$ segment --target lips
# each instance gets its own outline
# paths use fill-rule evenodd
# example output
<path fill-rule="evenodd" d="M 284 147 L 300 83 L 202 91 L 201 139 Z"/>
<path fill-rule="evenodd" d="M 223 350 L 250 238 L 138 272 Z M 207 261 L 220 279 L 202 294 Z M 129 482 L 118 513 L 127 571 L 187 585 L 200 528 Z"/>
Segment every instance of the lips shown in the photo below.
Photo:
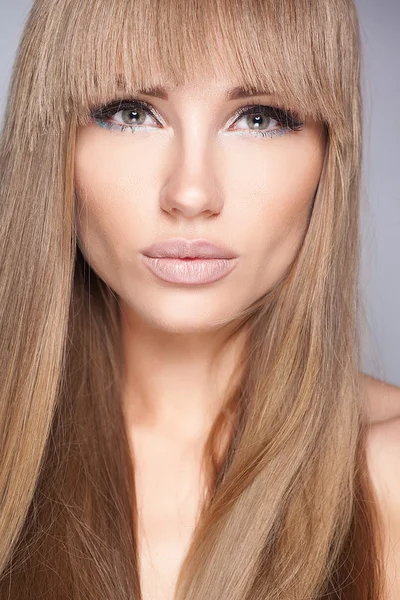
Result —
<path fill-rule="evenodd" d="M 144 249 L 142 252 L 145 256 L 156 258 L 181 258 L 179 259 L 190 258 L 217 259 L 229 259 L 236 258 L 237 254 L 227 247 L 213 243 L 205 239 L 197 239 L 191 240 L 183 238 L 174 238 L 168 240 L 156 243 Z"/>

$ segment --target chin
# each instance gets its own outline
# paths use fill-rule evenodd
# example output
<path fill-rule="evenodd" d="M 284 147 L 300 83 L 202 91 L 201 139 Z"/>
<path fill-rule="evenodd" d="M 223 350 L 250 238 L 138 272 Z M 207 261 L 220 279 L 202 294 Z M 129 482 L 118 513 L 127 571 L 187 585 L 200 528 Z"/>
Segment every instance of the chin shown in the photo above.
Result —
<path fill-rule="evenodd" d="M 211 302 L 197 302 L 185 303 L 172 302 L 167 300 L 155 303 L 151 303 L 137 304 L 137 298 L 135 303 L 127 303 L 130 307 L 131 312 L 143 323 L 153 329 L 157 329 L 166 333 L 177 334 L 204 333 L 210 331 L 221 329 L 235 317 L 232 311 L 232 305 L 228 305 L 225 313 L 221 301 L 214 308 Z"/>
<path fill-rule="evenodd" d="M 210 332 L 221 328 L 223 325 L 218 318 L 213 319 L 210 314 L 201 314 L 190 312 L 184 314 L 182 313 L 166 314 L 161 314 L 147 315 L 147 321 L 153 327 L 166 333 L 177 334 L 189 334 Z"/>

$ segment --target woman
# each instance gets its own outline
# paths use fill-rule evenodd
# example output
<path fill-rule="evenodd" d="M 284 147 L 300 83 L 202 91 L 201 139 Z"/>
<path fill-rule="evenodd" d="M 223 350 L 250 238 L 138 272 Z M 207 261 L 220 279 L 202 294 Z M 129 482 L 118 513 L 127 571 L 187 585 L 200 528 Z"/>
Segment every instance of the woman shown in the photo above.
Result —
<path fill-rule="evenodd" d="M 1 374 L 2 489 L 0 598 L 14 599 L 170 600 L 375 599 L 383 597 L 383 542 L 368 459 L 371 426 L 364 401 L 370 397 L 373 422 L 377 398 L 359 371 L 358 293 L 361 114 L 357 17 L 351 0 L 302 1 L 126 0 L 36 0 L 24 31 L 7 104 L 1 145 Z"/>

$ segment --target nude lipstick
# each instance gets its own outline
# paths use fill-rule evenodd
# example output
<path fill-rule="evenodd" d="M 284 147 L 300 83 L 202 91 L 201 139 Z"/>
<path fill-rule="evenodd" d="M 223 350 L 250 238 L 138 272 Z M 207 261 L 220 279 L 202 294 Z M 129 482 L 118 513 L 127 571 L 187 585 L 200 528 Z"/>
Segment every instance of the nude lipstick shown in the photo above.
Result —
<path fill-rule="evenodd" d="M 142 259 L 145 265 L 160 279 L 171 283 L 190 284 L 195 285 L 215 282 L 229 274 L 235 267 L 238 261 L 238 257 L 232 250 L 204 239 L 189 240 L 184 238 L 174 238 L 162 242 L 158 242 L 142 251 Z"/>

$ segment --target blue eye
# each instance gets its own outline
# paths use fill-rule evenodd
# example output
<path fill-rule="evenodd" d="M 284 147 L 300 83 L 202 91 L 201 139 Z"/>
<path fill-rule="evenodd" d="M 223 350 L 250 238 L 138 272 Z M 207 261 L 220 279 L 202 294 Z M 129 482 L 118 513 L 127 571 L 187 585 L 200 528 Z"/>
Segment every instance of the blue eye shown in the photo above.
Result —
<path fill-rule="evenodd" d="M 162 123 L 158 119 L 154 110 L 147 102 L 140 100 L 118 100 L 92 111 L 91 118 L 101 127 L 122 132 L 128 130 L 133 133 L 139 129 L 151 127 L 162 127 Z M 237 111 L 233 125 L 244 119 L 249 129 L 239 129 L 240 135 L 251 136 L 271 137 L 284 134 L 290 131 L 300 131 L 304 125 L 294 113 L 272 106 L 251 104 L 241 108 Z M 122 121 L 115 120 L 119 114 Z M 146 119 L 151 120 L 146 126 Z M 271 122 L 275 122 L 272 129 Z M 114 117 L 113 121 L 109 120 Z"/>

